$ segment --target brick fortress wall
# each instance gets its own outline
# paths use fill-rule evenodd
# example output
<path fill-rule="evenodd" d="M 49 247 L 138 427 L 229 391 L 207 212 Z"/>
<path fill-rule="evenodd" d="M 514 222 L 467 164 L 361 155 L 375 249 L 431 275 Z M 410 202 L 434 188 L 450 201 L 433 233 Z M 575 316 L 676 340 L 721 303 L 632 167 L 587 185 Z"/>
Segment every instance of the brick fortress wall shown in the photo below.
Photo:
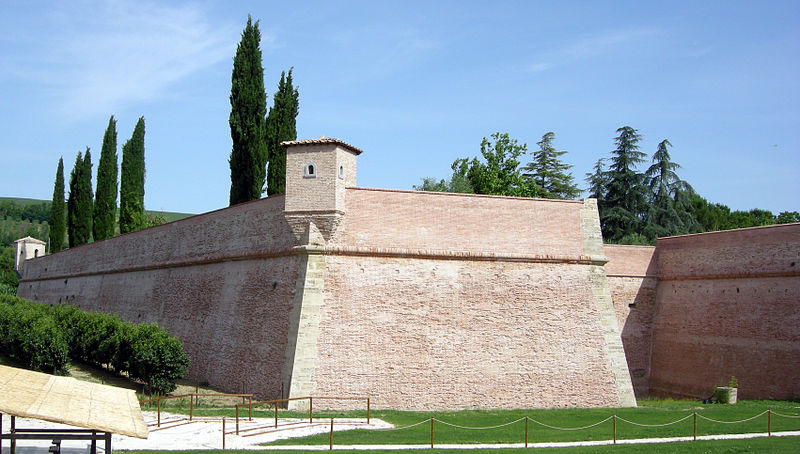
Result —
<path fill-rule="evenodd" d="M 652 338 L 652 322 L 655 311 L 655 300 L 657 284 L 657 265 L 655 259 L 656 247 L 605 244 L 604 251 L 609 260 L 605 267 L 620 332 L 634 389 L 637 396 L 649 395 L 650 369 L 650 358 Z"/>
<path fill-rule="evenodd" d="M 659 278 L 653 329 L 650 389 L 651 393 L 706 397 L 710 396 L 715 384 L 726 384 L 732 375 L 739 379 L 739 398 L 800 398 L 800 223 L 658 239 L 657 243 Z"/>
<path fill-rule="evenodd" d="M 115 313 L 132 322 L 156 322 L 181 340 L 192 361 L 188 376 L 191 380 L 206 381 L 225 390 L 253 392 L 266 399 L 280 396 L 281 369 L 285 356 L 291 306 L 300 258 L 293 248 L 297 244 L 283 217 L 284 198 L 280 196 L 247 203 L 78 247 L 27 262 L 18 293 L 20 297 L 42 302 L 74 304 L 85 310 Z"/>
<path fill-rule="evenodd" d="M 584 251 L 581 212 L 584 202 L 348 188 L 344 234 L 325 258 L 324 304 L 320 311 L 316 360 L 311 378 L 316 394 L 372 395 L 376 406 L 384 408 L 430 409 L 484 407 L 512 408 L 635 405 L 617 331 L 615 357 L 604 335 L 603 315 L 610 316 L 616 333 L 616 320 L 609 306 L 606 314 L 598 304 L 592 279 L 592 258 Z"/>

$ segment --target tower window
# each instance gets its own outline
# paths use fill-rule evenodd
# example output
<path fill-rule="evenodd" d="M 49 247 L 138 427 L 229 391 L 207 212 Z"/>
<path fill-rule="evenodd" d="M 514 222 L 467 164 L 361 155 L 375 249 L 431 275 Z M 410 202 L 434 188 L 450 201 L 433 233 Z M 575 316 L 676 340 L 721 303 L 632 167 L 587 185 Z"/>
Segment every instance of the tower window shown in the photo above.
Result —
<path fill-rule="evenodd" d="M 338 176 L 340 179 L 344 179 L 344 169 L 342 165 L 340 165 L 338 171 Z"/>
<path fill-rule="evenodd" d="M 316 168 L 313 162 L 309 163 L 305 166 L 304 178 L 315 178 L 316 176 Z"/>

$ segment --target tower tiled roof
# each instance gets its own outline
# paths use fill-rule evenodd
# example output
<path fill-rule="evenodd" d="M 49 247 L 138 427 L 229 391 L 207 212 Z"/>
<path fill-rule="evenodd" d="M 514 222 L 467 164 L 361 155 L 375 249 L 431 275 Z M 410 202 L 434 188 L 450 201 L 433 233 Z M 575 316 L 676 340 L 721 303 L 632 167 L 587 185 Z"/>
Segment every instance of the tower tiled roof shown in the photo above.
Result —
<path fill-rule="evenodd" d="M 352 151 L 357 155 L 359 155 L 364 151 L 339 139 L 335 138 L 325 138 L 323 137 L 318 139 L 307 139 L 301 140 L 287 141 L 281 142 L 281 145 L 285 147 L 304 145 L 323 144 L 334 144 L 339 145 Z"/>

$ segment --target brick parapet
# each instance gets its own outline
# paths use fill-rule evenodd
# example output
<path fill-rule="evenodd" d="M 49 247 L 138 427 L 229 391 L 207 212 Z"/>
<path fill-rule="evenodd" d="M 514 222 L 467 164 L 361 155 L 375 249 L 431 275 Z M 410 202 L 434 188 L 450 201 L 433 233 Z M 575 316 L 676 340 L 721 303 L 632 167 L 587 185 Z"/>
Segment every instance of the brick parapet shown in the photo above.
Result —
<path fill-rule="evenodd" d="M 489 251 L 499 254 L 525 254 L 578 256 L 587 254 L 583 251 L 580 218 L 581 201 L 556 201 L 494 196 L 485 196 L 414 191 L 382 190 L 350 187 L 346 190 L 347 215 L 344 220 L 344 235 L 336 242 L 338 246 L 482 252 Z"/>

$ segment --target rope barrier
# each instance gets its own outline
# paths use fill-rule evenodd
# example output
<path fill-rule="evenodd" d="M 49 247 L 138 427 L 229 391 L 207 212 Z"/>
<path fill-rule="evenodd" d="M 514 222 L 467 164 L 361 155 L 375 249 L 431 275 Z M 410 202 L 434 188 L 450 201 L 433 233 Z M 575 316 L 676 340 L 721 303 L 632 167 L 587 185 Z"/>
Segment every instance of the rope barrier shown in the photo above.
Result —
<path fill-rule="evenodd" d="M 511 425 L 519 422 L 525 420 L 524 416 L 523 418 L 503 424 L 494 426 L 484 427 L 477 427 L 461 426 L 450 423 L 433 418 L 436 422 L 452 427 L 461 429 L 472 430 L 486 430 L 495 429 Z"/>
<path fill-rule="evenodd" d="M 776 416 L 780 416 L 786 418 L 800 418 L 800 415 L 785 415 L 777 413 L 774 411 L 772 411 L 771 414 Z"/>
<path fill-rule="evenodd" d="M 372 430 L 379 431 L 389 431 L 402 430 L 414 427 L 430 422 L 431 418 L 424 420 L 417 423 L 406 426 L 400 427 L 374 429 Z"/>
<path fill-rule="evenodd" d="M 735 421 L 721 421 L 712 419 L 699 414 L 697 416 L 705 420 L 717 423 L 726 424 L 734 424 L 746 422 L 753 420 L 767 413 L 767 411 L 765 411 L 761 413 L 752 417 L 743 420 Z"/>
<path fill-rule="evenodd" d="M 690 414 L 676 421 L 670 423 L 653 425 L 636 423 L 617 416 L 617 419 L 626 423 L 641 427 L 655 428 L 658 427 L 664 427 L 682 422 L 692 417 L 694 414 Z"/>
<path fill-rule="evenodd" d="M 546 424 L 540 422 L 534 419 L 528 418 L 531 421 L 542 426 L 552 429 L 558 430 L 569 431 L 573 431 L 582 430 L 594 427 L 611 420 L 614 416 L 610 416 L 605 419 L 594 424 L 582 427 L 574 428 L 563 428 L 554 426 L 550 426 Z"/>

